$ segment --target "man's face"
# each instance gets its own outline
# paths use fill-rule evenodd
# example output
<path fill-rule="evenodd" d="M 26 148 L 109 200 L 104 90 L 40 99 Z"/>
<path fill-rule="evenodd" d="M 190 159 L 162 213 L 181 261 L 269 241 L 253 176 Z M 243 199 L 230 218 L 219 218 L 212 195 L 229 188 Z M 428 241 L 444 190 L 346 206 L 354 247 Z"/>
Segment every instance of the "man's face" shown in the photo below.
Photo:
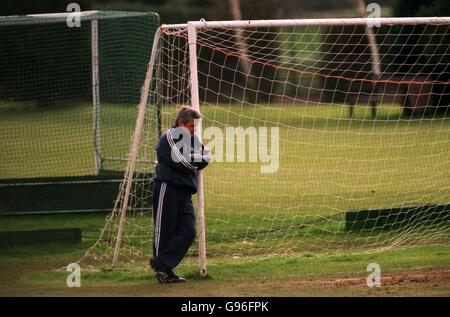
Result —
<path fill-rule="evenodd" d="M 194 120 L 192 119 L 185 123 L 181 121 L 179 121 L 179 126 L 183 128 L 185 128 L 189 131 L 191 136 L 194 135 L 195 127 Z"/>

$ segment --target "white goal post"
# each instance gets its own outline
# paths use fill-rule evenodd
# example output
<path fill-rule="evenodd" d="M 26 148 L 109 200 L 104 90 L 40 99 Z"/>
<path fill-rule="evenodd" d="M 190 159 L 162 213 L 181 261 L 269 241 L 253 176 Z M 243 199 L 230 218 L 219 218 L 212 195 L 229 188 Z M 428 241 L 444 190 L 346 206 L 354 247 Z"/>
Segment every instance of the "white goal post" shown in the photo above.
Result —
<path fill-rule="evenodd" d="M 448 240 L 448 229 L 436 228 L 450 201 L 449 183 L 439 166 L 450 162 L 444 156 L 450 153 L 448 118 L 438 116 L 433 100 L 443 101 L 447 96 L 450 76 L 448 43 L 442 41 L 450 36 L 450 17 L 425 17 L 421 18 L 377 18 L 380 53 L 378 62 L 385 66 L 376 77 L 371 77 L 371 49 L 364 28 L 374 24 L 372 18 L 221 21 L 200 21 L 161 26 L 156 35 L 142 91 L 127 171 L 114 209 L 99 240 L 87 253 L 99 259 L 108 252 L 98 253 L 95 248 L 104 241 L 115 241 L 113 264 L 117 264 L 121 252 L 127 214 L 148 198 L 144 188 L 150 183 L 139 184 L 139 162 L 144 159 L 152 160 L 157 134 L 153 124 L 163 116 L 165 125 L 169 124 L 178 105 L 188 103 L 203 114 L 203 127 L 219 126 L 223 128 L 243 124 L 281 127 L 280 174 L 270 176 L 258 174 L 249 166 L 235 163 L 214 163 L 205 187 L 202 173 L 198 174 L 197 216 L 198 224 L 198 251 L 201 275 L 206 275 L 205 199 L 215 219 L 211 221 L 214 254 L 238 258 L 259 255 L 287 254 L 308 250 L 330 253 L 347 249 L 351 252 L 382 250 L 401 245 L 413 245 Z M 363 104 L 377 100 L 382 111 L 380 117 L 367 118 L 364 107 L 358 107 L 356 117 L 341 116 L 345 104 Z M 140 252 L 135 241 L 129 243 L 131 257 L 150 254 L 149 243 Z M 234 29 L 242 29 L 247 47 L 233 43 Z M 396 164 L 402 159 L 414 159 L 418 171 Z M 349 211 L 357 211 L 355 220 L 362 215 L 377 215 L 375 220 L 354 221 Z M 244 74 L 239 65 L 239 58 L 250 62 L 250 74 Z M 246 85 L 243 79 L 251 75 L 259 84 L 256 90 Z M 151 228 L 130 223 L 134 237 L 138 236 L 137 231 Z M 233 173 L 242 173 L 249 178 L 240 182 Z M 417 223 L 424 226 L 433 224 L 432 231 L 417 228 Z M 357 226 L 365 235 L 355 237 L 352 233 Z M 201 138 L 203 134 L 201 123 L 195 132 Z M 401 215 L 396 214 L 392 225 L 390 215 L 400 210 Z M 404 117 L 408 105 L 410 112 L 414 117 Z M 414 44 L 407 41 L 412 37 L 420 41 Z M 140 167 L 146 174 L 153 167 Z M 117 225 L 111 225 L 117 219 Z"/>

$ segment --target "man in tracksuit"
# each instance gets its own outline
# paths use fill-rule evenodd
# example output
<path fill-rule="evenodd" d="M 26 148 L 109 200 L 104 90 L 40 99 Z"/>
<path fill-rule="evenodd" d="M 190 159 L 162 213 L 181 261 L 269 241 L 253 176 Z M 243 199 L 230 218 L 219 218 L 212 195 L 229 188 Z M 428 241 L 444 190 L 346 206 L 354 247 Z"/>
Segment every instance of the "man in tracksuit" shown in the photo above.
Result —
<path fill-rule="evenodd" d="M 156 148 L 158 163 L 156 167 L 153 208 L 154 230 L 153 256 L 149 262 L 155 272 L 159 283 L 168 283 L 183 282 L 184 278 L 178 276 L 172 271 L 183 259 L 195 238 L 195 218 L 191 195 L 197 192 L 196 172 L 206 167 L 210 160 L 209 151 L 199 141 L 198 137 L 194 135 L 194 120 L 200 119 L 200 113 L 191 107 L 183 106 L 178 112 L 175 125 L 164 133 L 161 137 Z"/>

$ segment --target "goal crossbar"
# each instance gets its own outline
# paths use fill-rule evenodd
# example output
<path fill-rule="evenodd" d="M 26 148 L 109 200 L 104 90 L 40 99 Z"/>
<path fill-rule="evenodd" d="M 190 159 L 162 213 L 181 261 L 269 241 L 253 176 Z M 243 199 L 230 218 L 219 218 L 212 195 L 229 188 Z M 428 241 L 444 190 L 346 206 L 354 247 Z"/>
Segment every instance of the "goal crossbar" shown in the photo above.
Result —
<path fill-rule="evenodd" d="M 204 20 L 198 21 L 190 21 L 184 24 L 164 24 L 160 27 L 167 30 L 174 29 L 187 28 L 188 24 L 196 28 L 206 28 L 210 29 L 219 28 L 268 27 L 309 26 L 329 26 L 362 25 L 373 25 L 375 21 L 379 25 L 400 25 L 443 24 L 450 24 L 450 17 L 406 17 L 404 18 L 341 18 L 319 19 L 288 19 L 266 20 L 240 20 L 218 21 L 208 21 Z"/>

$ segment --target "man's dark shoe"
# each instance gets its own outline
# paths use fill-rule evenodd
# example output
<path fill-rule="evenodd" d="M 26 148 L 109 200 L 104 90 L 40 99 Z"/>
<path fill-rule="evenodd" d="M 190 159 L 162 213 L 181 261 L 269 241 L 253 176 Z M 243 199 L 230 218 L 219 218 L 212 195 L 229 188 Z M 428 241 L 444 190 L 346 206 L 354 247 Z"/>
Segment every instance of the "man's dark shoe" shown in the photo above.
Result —
<path fill-rule="evenodd" d="M 182 277 L 177 275 L 170 269 L 166 271 L 168 275 L 167 283 L 178 283 L 185 282 L 185 278 Z"/>
<path fill-rule="evenodd" d="M 169 283 L 171 283 L 169 276 L 163 264 L 159 262 L 156 258 L 152 258 L 151 260 L 150 258 L 150 265 L 151 267 L 155 272 L 157 280 L 162 284 Z"/>
<path fill-rule="evenodd" d="M 150 261 L 150 265 L 155 272 L 156 273 L 156 277 L 161 284 L 186 282 L 184 278 L 176 275 L 172 270 L 173 269 L 168 268 L 163 264 L 156 259 L 157 258 L 152 258 Z"/>

